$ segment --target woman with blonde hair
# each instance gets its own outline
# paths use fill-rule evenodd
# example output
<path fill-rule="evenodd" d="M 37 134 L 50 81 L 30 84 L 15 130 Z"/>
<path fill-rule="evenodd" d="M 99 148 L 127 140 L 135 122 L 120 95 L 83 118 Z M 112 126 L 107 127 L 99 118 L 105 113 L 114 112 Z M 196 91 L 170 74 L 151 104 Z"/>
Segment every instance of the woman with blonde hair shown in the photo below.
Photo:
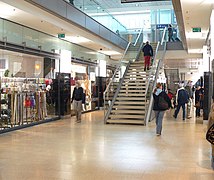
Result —
<path fill-rule="evenodd" d="M 165 110 L 170 109 L 168 108 L 172 107 L 170 99 L 166 93 L 166 92 L 162 90 L 162 85 L 161 83 L 157 83 L 153 93 L 154 103 L 153 109 L 155 113 L 156 121 L 156 135 L 159 136 L 161 135 L 162 129 L 162 123 Z"/>

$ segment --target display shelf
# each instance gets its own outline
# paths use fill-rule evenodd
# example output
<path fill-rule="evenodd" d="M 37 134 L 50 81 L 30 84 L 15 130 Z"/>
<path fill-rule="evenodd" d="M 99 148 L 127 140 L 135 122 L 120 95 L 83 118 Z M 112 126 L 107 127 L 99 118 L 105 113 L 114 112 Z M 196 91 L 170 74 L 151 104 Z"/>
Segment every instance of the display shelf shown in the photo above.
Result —
<path fill-rule="evenodd" d="M 44 78 L 1 78 L 1 83 L 0 106 L 1 110 L 0 123 L 0 129 L 10 128 L 13 127 L 25 124 L 28 124 L 37 121 L 43 120 L 47 117 L 46 96 L 46 86 Z"/>

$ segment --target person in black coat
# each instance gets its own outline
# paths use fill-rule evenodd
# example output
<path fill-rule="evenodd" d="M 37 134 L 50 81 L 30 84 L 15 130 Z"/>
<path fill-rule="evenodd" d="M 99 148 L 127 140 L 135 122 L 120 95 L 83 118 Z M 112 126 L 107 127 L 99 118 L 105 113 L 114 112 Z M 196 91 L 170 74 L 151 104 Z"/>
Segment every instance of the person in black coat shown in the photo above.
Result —
<path fill-rule="evenodd" d="M 172 107 L 170 98 L 168 96 L 166 92 L 162 90 L 162 86 L 161 83 L 157 83 L 156 87 L 153 93 L 154 102 L 153 109 L 155 113 L 156 121 L 156 135 L 161 135 L 162 129 L 162 124 L 164 113 L 167 110 L 171 107 Z M 163 102 L 164 101 L 165 101 L 166 106 L 165 107 L 161 106 L 161 100 L 160 100 L 161 98 Z M 162 102 L 162 104 L 164 103 Z"/>
<path fill-rule="evenodd" d="M 144 46 L 142 50 L 144 54 L 144 71 L 149 70 L 150 66 L 150 62 L 151 58 L 153 55 L 153 49 L 151 45 L 150 45 L 148 41 L 147 41 L 145 46 Z"/>
<path fill-rule="evenodd" d="M 76 122 L 79 123 L 81 122 L 81 117 L 82 107 L 82 103 L 84 94 L 83 93 L 83 89 L 80 84 L 81 83 L 77 81 L 76 83 L 76 87 L 74 89 L 72 97 L 72 101 L 75 112 L 76 116 Z"/>
<path fill-rule="evenodd" d="M 200 110 L 202 106 L 201 99 L 201 97 L 203 93 L 203 91 L 202 91 L 200 86 L 199 85 L 195 91 L 195 103 L 196 113 L 196 117 L 200 117 Z"/>

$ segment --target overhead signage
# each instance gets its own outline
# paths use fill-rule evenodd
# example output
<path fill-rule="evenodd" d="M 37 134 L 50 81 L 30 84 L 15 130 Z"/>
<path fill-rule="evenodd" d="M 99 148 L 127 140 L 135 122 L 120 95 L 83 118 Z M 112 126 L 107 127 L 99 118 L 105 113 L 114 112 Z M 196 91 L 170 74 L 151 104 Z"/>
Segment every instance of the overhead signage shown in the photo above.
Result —
<path fill-rule="evenodd" d="M 192 32 L 201 32 L 201 27 L 194 27 L 193 29 L 192 27 Z"/>
<path fill-rule="evenodd" d="M 164 29 L 165 27 L 168 28 L 168 24 L 157 24 L 156 27 L 156 29 Z"/>
<path fill-rule="evenodd" d="M 121 0 L 121 3 L 136 3 L 145 2 L 149 2 L 162 1 L 169 1 L 167 0 Z"/>

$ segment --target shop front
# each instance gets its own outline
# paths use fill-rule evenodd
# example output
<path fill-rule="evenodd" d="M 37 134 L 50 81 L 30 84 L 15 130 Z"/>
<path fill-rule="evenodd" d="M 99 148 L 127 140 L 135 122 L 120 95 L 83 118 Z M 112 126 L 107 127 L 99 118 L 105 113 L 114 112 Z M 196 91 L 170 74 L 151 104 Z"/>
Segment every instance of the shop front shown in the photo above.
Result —
<path fill-rule="evenodd" d="M 71 67 L 71 98 L 75 87 L 75 83 L 76 81 L 80 82 L 81 86 L 83 89 L 84 96 L 82 104 L 82 108 L 83 112 L 87 112 L 92 110 L 96 110 L 98 108 L 94 101 L 93 96 L 92 90 L 95 83 L 95 65 L 84 64 L 76 63 L 72 62 Z M 73 107 L 71 104 L 71 110 L 72 115 L 74 114 Z"/>
<path fill-rule="evenodd" d="M 58 106 L 58 101 L 59 93 L 58 89 L 54 88 L 54 82 L 57 82 L 56 79 L 56 59 L 45 58 L 43 57 L 5 50 L 0 50 L 0 83 L 1 87 L 0 100 L 0 133 L 3 132 L 45 122 L 50 120 L 59 119 Z"/>
<path fill-rule="evenodd" d="M 82 104 L 82 108 L 83 112 L 87 112 L 97 110 L 103 107 L 103 95 L 106 88 L 106 86 L 109 81 L 109 80 L 113 73 L 112 69 L 107 69 L 106 64 L 104 61 L 98 61 L 98 63 L 94 63 L 83 61 L 77 61 L 76 59 L 72 59 L 71 82 L 71 98 L 75 87 L 75 83 L 76 81 L 80 82 L 82 89 L 83 87 L 84 93 L 84 99 Z M 71 105 L 72 115 L 74 115 L 73 107 Z"/>

